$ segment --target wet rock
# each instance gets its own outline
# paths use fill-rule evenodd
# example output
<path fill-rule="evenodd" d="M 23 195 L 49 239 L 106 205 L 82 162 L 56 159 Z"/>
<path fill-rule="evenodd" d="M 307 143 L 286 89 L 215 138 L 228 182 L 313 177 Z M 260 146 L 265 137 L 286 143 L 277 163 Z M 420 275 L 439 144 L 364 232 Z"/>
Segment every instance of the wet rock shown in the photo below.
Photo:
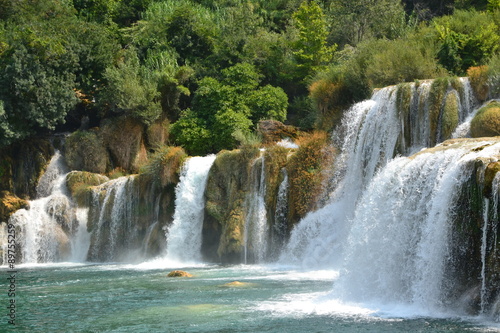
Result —
<path fill-rule="evenodd" d="M 179 270 L 175 270 L 173 271 L 172 271 L 166 276 L 171 277 L 190 277 L 194 276 L 185 271 Z"/>

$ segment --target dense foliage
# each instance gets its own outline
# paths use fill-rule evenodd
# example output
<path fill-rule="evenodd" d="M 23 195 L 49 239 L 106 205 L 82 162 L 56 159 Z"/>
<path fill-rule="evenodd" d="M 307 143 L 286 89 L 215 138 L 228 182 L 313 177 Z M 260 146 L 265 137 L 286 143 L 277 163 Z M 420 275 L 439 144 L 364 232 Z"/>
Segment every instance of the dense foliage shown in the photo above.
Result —
<path fill-rule="evenodd" d="M 124 116 L 133 118 L 147 126 L 161 122 L 171 123 L 170 144 L 183 146 L 189 154 L 200 154 L 233 148 L 252 135 L 260 119 L 276 119 L 307 129 L 330 129 L 338 123 L 341 112 L 352 103 L 367 97 L 373 88 L 421 79 L 477 73 L 469 68 L 480 68 L 485 80 L 500 81 L 500 2 L 496 0 L 251 0 L 25 0 L 15 1 L 0 0 L 0 146 L 5 146 L 33 135 L 56 130 L 75 130 L 83 126 L 82 119 L 90 119 L 90 127 L 97 126 L 104 119 Z"/>

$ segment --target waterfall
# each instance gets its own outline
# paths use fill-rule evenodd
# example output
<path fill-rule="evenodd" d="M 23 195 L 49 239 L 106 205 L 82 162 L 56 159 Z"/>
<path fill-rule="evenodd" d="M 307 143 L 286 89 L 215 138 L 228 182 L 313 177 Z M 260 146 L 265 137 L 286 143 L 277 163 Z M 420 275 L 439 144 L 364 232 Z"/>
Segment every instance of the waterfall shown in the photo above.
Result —
<path fill-rule="evenodd" d="M 490 203 L 488 198 L 483 198 L 483 223 L 482 227 L 481 248 L 481 277 L 480 310 L 481 314 L 485 314 L 486 304 L 487 291 L 486 280 L 486 258 L 488 238 L 488 232 L 489 220 L 488 216 L 489 210 L 489 203 Z"/>
<path fill-rule="evenodd" d="M 183 166 L 180 179 L 175 191 L 176 196 L 175 205 L 174 219 L 167 232 L 167 243 L 166 256 L 170 259 L 182 261 L 197 261 L 201 259 L 200 248 L 201 250 L 201 232 L 203 223 L 204 211 L 204 191 L 208 177 L 209 171 L 216 158 L 215 154 L 204 157 L 192 157 L 187 160 Z"/>
<path fill-rule="evenodd" d="M 87 225 L 89 208 L 76 208 L 76 219 L 78 223 L 77 229 L 75 235 L 71 240 L 71 244 L 72 252 L 71 260 L 75 262 L 83 262 L 86 260 L 88 252 L 90 245 L 91 234 L 87 230 Z"/>
<path fill-rule="evenodd" d="M 245 220 L 244 237 L 244 262 L 248 263 L 251 252 L 254 262 L 263 262 L 267 254 L 268 233 L 267 218 L 267 214 L 265 202 L 266 185 L 265 180 L 265 160 L 264 155 L 262 155 L 254 161 L 252 168 L 252 187 L 247 199 L 247 211 Z"/>
<path fill-rule="evenodd" d="M 138 224 L 136 221 L 137 206 L 139 201 L 139 194 L 134 185 L 135 176 L 116 178 L 92 189 L 92 197 L 91 212 L 89 212 L 89 219 L 93 225 L 89 255 L 89 260 L 108 261 L 121 260 L 125 257 L 130 257 L 137 248 L 138 236 Z M 126 253 L 121 252 L 126 249 Z"/>
<path fill-rule="evenodd" d="M 289 188 L 288 174 L 286 168 L 282 168 L 281 172 L 283 179 L 278 187 L 278 191 L 276 203 L 276 207 L 274 215 L 273 236 L 274 236 L 271 244 L 273 244 L 277 250 L 282 250 L 282 249 L 286 235 L 287 224 L 288 202 L 288 186 Z"/>
<path fill-rule="evenodd" d="M 333 138 L 334 144 L 342 149 L 334 164 L 335 172 L 330 182 L 329 188 L 333 189 L 325 206 L 309 214 L 294 227 L 288 243 L 280 258 L 281 262 L 296 263 L 309 267 L 322 267 L 326 265 L 336 267 L 341 264 L 344 244 L 349 232 L 349 222 L 353 217 L 358 200 L 374 176 L 379 171 L 398 154 L 408 156 L 432 145 L 443 136 L 441 128 L 442 115 L 437 119 L 435 132 L 431 132 L 430 97 L 433 82 L 425 81 L 418 84 L 413 83 L 400 86 L 385 87 L 375 92 L 371 99 L 356 104 L 344 114 L 341 126 Z M 449 88 L 441 101 L 437 101 L 441 109 L 450 93 L 457 98 L 457 116 L 460 121 L 465 121 L 475 103 L 468 79 L 461 79 L 462 90 L 458 91 Z M 408 95 L 406 100 L 403 98 L 406 90 Z"/>
<path fill-rule="evenodd" d="M 15 225 L 19 231 L 17 237 L 23 263 L 46 263 L 69 258 L 71 250 L 70 237 L 74 230 L 73 224 L 75 219 L 73 215 L 72 204 L 66 192 L 65 179 L 67 171 L 61 154 L 57 151 L 50 162 L 37 187 L 37 199 L 30 201 L 28 209 L 20 209 L 11 216 L 9 222 Z"/>
<path fill-rule="evenodd" d="M 491 156 L 500 152 L 500 144 L 495 144 L 474 153 L 475 148 L 484 145 L 484 141 L 441 150 L 437 150 L 431 153 L 423 152 L 411 158 L 402 157 L 394 159 L 372 181 L 360 199 L 353 217 L 346 246 L 342 273 L 334 288 L 334 295 L 343 299 L 352 301 L 414 304 L 420 308 L 432 311 L 439 310 L 445 301 L 444 297 L 452 284 L 453 276 L 446 276 L 446 263 L 449 259 L 450 249 L 449 239 L 455 199 L 460 188 L 470 177 L 473 170 L 471 161 L 479 157 Z"/>

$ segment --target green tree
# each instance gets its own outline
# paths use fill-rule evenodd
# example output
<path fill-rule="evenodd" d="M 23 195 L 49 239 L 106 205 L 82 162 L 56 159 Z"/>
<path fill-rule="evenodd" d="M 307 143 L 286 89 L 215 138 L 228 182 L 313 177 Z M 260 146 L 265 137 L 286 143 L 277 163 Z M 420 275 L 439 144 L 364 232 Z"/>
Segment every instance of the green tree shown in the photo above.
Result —
<path fill-rule="evenodd" d="M 293 43 L 293 55 L 297 65 L 296 72 L 296 77 L 304 80 L 317 71 L 332 60 L 333 54 L 337 45 L 329 46 L 327 44 L 328 31 L 326 20 L 322 10 L 316 1 L 304 1 L 293 15 L 294 25 L 298 33 L 298 37 Z"/>
<path fill-rule="evenodd" d="M 134 50 L 125 50 L 122 58 L 117 65 L 106 69 L 104 76 L 107 81 L 107 84 L 102 94 L 101 106 L 115 113 L 123 113 L 128 114 L 140 120 L 146 124 L 150 124 L 160 117 L 162 112 L 159 100 L 159 93 L 155 82 L 150 80 L 145 79 L 148 69 L 141 66 L 138 58 Z"/>
<path fill-rule="evenodd" d="M 332 27 L 330 38 L 335 42 L 342 45 L 345 44 L 356 45 L 362 41 L 372 37 L 381 38 L 385 37 L 391 39 L 399 37 L 406 29 L 406 21 L 404 9 L 400 0 L 332 0 L 328 7 L 328 12 Z"/>
<path fill-rule="evenodd" d="M 452 16 L 447 16 L 436 19 L 433 22 L 437 37 L 441 45 L 437 55 L 440 63 L 450 72 L 457 75 L 463 75 L 469 67 L 483 64 L 486 61 L 499 49 L 500 36 L 498 34 L 498 27 L 490 16 L 483 12 L 457 10 Z"/>

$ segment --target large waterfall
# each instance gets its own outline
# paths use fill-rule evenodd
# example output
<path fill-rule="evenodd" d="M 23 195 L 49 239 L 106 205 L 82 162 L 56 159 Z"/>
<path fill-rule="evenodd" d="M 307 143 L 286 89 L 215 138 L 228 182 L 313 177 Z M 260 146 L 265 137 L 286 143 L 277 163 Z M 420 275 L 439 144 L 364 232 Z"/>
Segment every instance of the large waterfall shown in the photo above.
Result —
<path fill-rule="evenodd" d="M 200 251 L 202 239 L 201 234 L 204 212 L 204 191 L 209 171 L 216 157 L 215 155 L 209 155 L 205 157 L 193 157 L 188 159 L 183 166 L 181 177 L 176 189 L 176 194 L 174 220 L 167 232 L 167 242 L 166 255 L 168 259 L 176 260 L 181 262 L 198 261 L 202 258 Z"/>
<path fill-rule="evenodd" d="M 403 157 L 394 159 L 372 180 L 360 199 L 350 224 L 343 264 L 343 273 L 335 285 L 334 294 L 343 298 L 355 301 L 372 301 L 409 303 L 430 311 L 438 310 L 452 291 L 454 276 L 446 276 L 446 267 L 451 258 L 450 232 L 457 207 L 456 202 L 461 188 L 470 177 L 474 170 L 472 161 L 480 157 L 488 157 L 500 153 L 500 144 L 496 143 L 476 152 L 474 150 L 485 145 L 484 141 L 469 143 L 458 143 L 456 147 L 430 153 L 424 152 L 412 158 Z"/>
<path fill-rule="evenodd" d="M 335 173 L 331 181 L 333 190 L 327 204 L 319 210 L 309 213 L 293 230 L 288 244 L 281 257 L 281 261 L 299 263 L 307 267 L 339 266 L 343 258 L 343 247 L 349 234 L 349 221 L 353 218 L 358 200 L 376 173 L 398 154 L 408 155 L 417 152 L 423 148 L 432 146 L 437 142 L 451 137 L 451 130 L 446 138 L 443 132 L 443 115 L 432 118 L 429 96 L 432 85 L 431 82 L 423 82 L 418 85 L 414 84 L 387 87 L 375 92 L 371 99 L 354 105 L 344 116 L 341 126 L 334 138 L 341 151 L 335 162 Z M 437 105 L 446 105 L 449 96 L 457 102 L 456 117 L 459 122 L 464 122 L 472 111 L 475 103 L 468 80 L 461 79 L 462 88 L 460 93 L 450 87 L 441 101 L 436 101 Z M 405 91 L 408 95 L 403 103 Z M 430 128 L 436 129 L 433 133 Z"/>

